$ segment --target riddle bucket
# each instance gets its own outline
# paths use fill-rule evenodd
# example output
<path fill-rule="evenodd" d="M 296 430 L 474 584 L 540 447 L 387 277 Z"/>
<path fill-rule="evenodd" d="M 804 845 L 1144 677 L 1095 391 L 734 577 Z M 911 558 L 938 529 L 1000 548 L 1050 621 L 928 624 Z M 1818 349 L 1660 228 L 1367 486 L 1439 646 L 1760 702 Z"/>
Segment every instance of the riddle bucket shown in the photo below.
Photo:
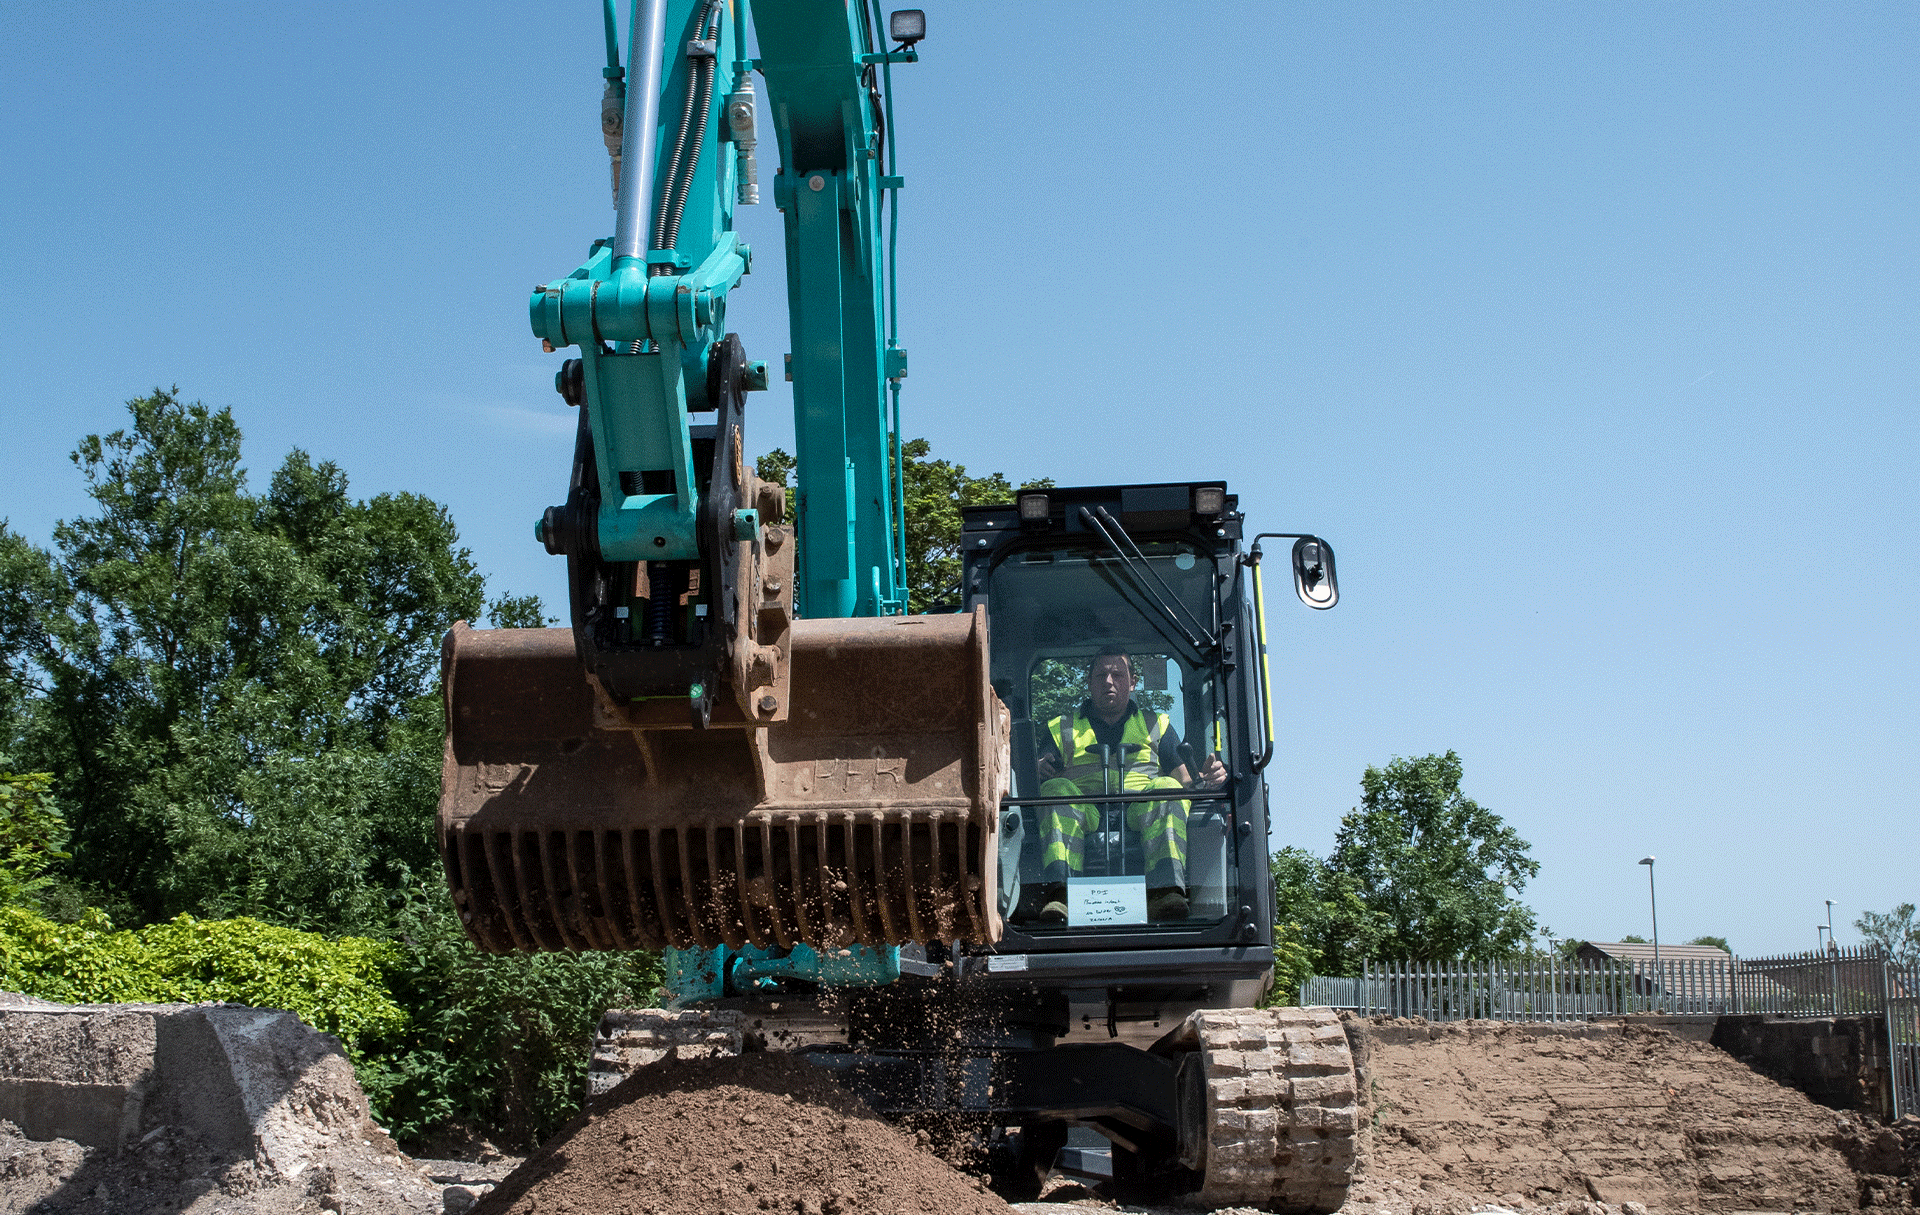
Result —
<path fill-rule="evenodd" d="M 1001 930 L 993 857 L 998 804 L 1007 780 L 1006 713 L 988 683 L 987 620 L 983 608 L 971 614 L 793 621 L 788 719 L 760 726 L 716 711 L 711 729 L 692 729 L 683 704 L 616 705 L 581 671 L 571 630 L 476 630 L 458 623 L 442 648 L 447 731 L 437 832 L 453 897 L 470 938 L 490 952 L 803 944 L 831 948 L 941 940 L 996 941 Z"/>

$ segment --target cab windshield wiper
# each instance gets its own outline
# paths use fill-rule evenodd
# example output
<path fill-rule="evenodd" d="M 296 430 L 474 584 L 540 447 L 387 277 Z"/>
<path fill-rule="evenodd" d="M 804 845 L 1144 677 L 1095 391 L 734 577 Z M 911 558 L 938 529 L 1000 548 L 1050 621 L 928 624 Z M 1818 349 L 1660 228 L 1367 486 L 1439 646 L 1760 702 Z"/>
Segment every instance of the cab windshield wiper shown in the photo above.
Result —
<path fill-rule="evenodd" d="M 1218 638 L 1186 606 L 1146 560 L 1138 545 L 1106 508 L 1082 506 L 1080 510 L 1081 518 L 1101 536 L 1134 576 L 1139 589 L 1145 592 L 1166 620 L 1177 630 L 1203 661 L 1208 652 L 1218 646 Z M 1191 630 L 1168 604 L 1169 598 L 1194 625 Z M 1138 576 L 1142 570 L 1159 588 L 1158 592 Z M 1126 548 L 1119 542 L 1124 539 Z"/>

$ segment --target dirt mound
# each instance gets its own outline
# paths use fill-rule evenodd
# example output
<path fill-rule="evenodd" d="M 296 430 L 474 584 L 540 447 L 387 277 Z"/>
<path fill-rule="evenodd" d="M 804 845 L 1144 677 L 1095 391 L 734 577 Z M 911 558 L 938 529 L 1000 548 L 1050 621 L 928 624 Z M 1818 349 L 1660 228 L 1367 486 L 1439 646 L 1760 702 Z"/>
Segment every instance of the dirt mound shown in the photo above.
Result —
<path fill-rule="evenodd" d="M 811 1215 L 857 1215 L 938 1212 L 942 1215 L 1007 1215 L 1008 1206 L 970 1178 L 925 1151 L 913 1136 L 884 1122 L 820 1068 L 783 1053 L 755 1053 L 735 1057 L 680 1061 L 649 1067 L 589 1104 L 587 1110 L 483 1200 L 474 1215 L 525 1215 L 570 1212 L 616 1215 L 744 1215 L 764 1211 Z"/>
<path fill-rule="evenodd" d="M 1868 1207 L 1912 1208 L 1920 1197 L 1920 1115 L 1907 1115 L 1888 1127 L 1850 1113 L 1839 1114 L 1839 1149 L 1861 1177 L 1861 1206 Z"/>
<path fill-rule="evenodd" d="M 1355 1205 L 1385 1204 L 1417 1185 L 1447 1198 L 1430 1207 L 1450 1210 L 1459 1194 L 1533 1206 L 1569 1202 L 1642 1203 L 1656 1211 L 1853 1210 L 1859 1202 L 1861 1183 L 1838 1148 L 1845 1118 L 1762 1076 L 1717 1048 L 1657 1028 L 1611 1023 L 1573 1025 L 1383 1020 L 1350 1022 L 1374 1131 Z"/>

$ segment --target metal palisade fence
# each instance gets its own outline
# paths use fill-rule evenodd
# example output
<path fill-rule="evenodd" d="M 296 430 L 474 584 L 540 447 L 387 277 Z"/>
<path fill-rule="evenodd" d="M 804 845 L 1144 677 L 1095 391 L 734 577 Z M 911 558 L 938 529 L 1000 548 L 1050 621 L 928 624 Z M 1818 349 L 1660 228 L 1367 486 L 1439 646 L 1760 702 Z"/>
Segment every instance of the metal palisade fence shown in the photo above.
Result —
<path fill-rule="evenodd" d="M 1711 1016 L 1744 1014 L 1799 1018 L 1866 1014 L 1885 1018 L 1897 1114 L 1920 1112 L 1920 965 L 1899 962 L 1873 947 L 1848 947 L 1813 953 L 1762 958 L 1570 960 L 1551 955 L 1477 961 L 1364 963 L 1360 977 L 1311 976 L 1302 986 L 1299 1003 L 1350 1009 L 1363 1015 L 1416 1017 L 1444 1021 L 1476 1018 L 1525 1021 L 1564 1021 L 1638 1014 Z"/>

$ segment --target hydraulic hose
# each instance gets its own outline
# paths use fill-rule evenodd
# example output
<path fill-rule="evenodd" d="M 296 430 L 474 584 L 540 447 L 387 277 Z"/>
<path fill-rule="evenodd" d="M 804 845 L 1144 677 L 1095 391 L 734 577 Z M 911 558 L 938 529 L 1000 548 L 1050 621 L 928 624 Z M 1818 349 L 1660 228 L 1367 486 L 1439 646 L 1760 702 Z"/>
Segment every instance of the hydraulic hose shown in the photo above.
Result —
<path fill-rule="evenodd" d="M 671 249 L 677 242 L 680 223 L 704 143 L 716 61 L 713 55 L 694 60 L 690 74 L 682 119 L 660 191 L 661 205 L 656 209 L 653 236 L 655 249 Z M 717 39 L 718 0 L 709 0 L 701 9 L 693 27 L 694 37 Z M 655 273 L 671 272 L 669 267 L 657 267 Z"/>
<path fill-rule="evenodd" d="M 699 98 L 695 108 L 700 118 L 694 127 L 686 165 L 677 185 L 676 193 L 669 212 L 666 248 L 677 243 L 683 211 L 690 194 L 696 167 L 703 148 L 716 70 L 715 58 L 709 57 L 700 61 L 697 70 L 699 78 L 698 90 Z"/>

